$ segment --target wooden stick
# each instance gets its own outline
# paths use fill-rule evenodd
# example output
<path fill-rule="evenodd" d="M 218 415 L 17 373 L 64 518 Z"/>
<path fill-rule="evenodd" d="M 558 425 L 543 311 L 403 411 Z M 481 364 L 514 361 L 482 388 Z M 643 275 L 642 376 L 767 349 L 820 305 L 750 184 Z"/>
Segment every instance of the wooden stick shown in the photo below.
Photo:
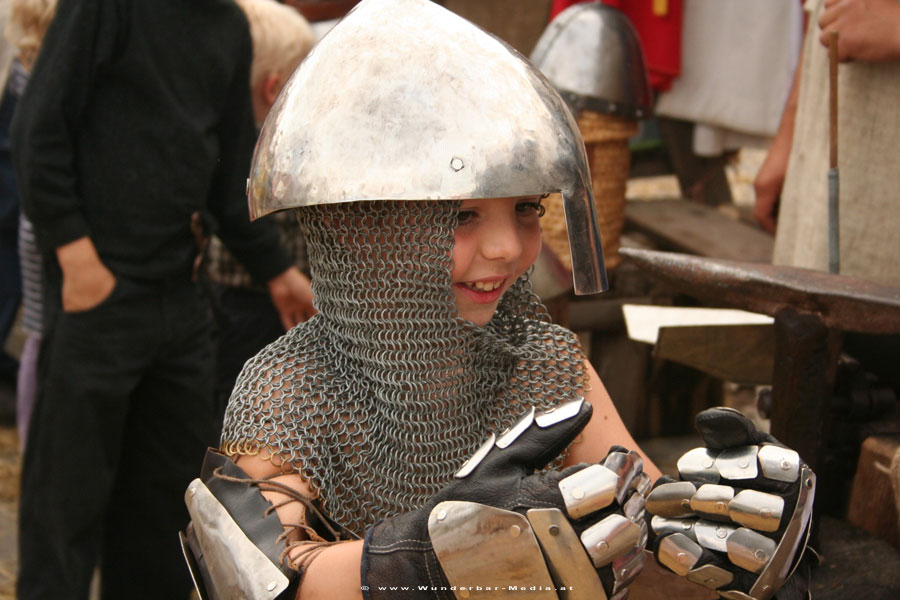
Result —
<path fill-rule="evenodd" d="M 837 31 L 831 31 L 829 37 L 829 89 L 830 93 L 829 110 L 830 136 L 830 168 L 837 168 L 838 164 L 838 47 L 839 35 Z"/>

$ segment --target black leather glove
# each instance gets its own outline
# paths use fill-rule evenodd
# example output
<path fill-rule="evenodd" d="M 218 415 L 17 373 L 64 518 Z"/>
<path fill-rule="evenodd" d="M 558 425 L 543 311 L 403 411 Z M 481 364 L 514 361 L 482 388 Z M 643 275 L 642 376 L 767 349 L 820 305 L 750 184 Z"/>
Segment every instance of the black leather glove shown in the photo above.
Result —
<path fill-rule="evenodd" d="M 815 488 L 815 476 L 795 452 L 782 445 L 771 435 L 758 431 L 749 419 L 736 410 L 719 407 L 701 412 L 696 418 L 696 426 L 707 446 L 687 452 L 678 461 L 680 481 L 664 478 L 658 481 L 647 499 L 647 511 L 651 514 L 652 546 L 658 561 L 671 570 L 701 585 L 715 590 L 724 598 L 767 600 L 782 588 L 779 598 L 806 598 L 808 568 L 796 569 L 807 543 Z M 797 569 L 789 587 L 782 586 Z"/>
<path fill-rule="evenodd" d="M 643 523 L 643 497 L 634 493 L 642 484 L 644 493 L 649 487 L 649 478 L 641 472 L 640 458 L 617 447 L 606 461 L 611 467 L 582 464 L 563 469 L 536 472 L 557 456 L 577 435 L 591 418 L 591 405 L 584 401 L 563 406 L 552 412 L 534 416 L 533 412 L 495 443 L 493 436 L 462 468 L 456 478 L 420 509 L 381 521 L 367 532 L 363 555 L 362 577 L 364 596 L 376 600 L 395 597 L 405 587 L 403 598 L 453 597 L 452 587 L 481 586 L 485 588 L 509 585 L 524 585 L 537 569 L 553 573 L 543 586 L 555 588 L 572 583 L 568 572 L 580 558 L 579 585 L 587 585 L 584 571 L 611 596 L 615 587 L 624 588 L 643 563 L 642 547 L 646 539 L 646 527 Z M 577 538 L 611 514 L 615 518 L 594 530 L 593 556 Z M 595 474 L 616 480 L 606 487 L 606 499 L 594 495 Z M 557 538 L 576 540 L 568 545 L 569 558 L 560 559 L 554 544 Z M 526 539 L 532 541 L 532 551 L 517 550 Z M 622 516 L 622 505 L 628 504 L 632 518 Z M 594 502 L 577 508 L 576 497 Z M 625 557 L 616 562 L 620 577 L 614 575 L 614 557 Z M 535 535 L 549 542 L 536 545 Z M 566 478 L 581 472 L 583 480 Z M 592 570 L 597 567 L 599 581 Z"/>

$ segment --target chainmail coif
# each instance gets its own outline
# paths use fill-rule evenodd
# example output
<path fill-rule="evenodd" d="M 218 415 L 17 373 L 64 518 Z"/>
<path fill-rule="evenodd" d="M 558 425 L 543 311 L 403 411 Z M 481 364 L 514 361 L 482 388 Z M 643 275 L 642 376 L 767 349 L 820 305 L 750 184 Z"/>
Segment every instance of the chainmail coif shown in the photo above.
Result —
<path fill-rule="evenodd" d="M 221 444 L 226 453 L 272 456 L 287 471 L 295 468 L 311 483 L 332 519 L 359 535 L 380 518 L 415 509 L 443 486 L 492 431 L 498 433 L 516 421 L 530 407 L 547 408 L 585 394 L 587 383 L 581 350 L 572 332 L 551 323 L 525 275 L 505 294 L 492 321 L 483 328 L 459 318 L 451 285 L 452 251 L 459 201 L 374 201 L 306 207 L 297 210 L 308 247 L 318 314 L 272 343 L 246 364 L 230 399 Z"/>

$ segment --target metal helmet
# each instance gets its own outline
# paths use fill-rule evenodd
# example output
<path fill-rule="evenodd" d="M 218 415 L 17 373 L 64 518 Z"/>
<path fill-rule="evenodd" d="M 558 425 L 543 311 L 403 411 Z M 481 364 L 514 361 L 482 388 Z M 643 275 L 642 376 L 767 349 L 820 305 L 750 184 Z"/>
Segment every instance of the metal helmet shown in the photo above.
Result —
<path fill-rule="evenodd" d="M 584 109 L 633 119 L 645 118 L 651 112 L 652 94 L 642 49 L 636 32 L 627 17 L 617 9 L 597 2 L 575 4 L 557 15 L 544 31 L 531 55 L 531 60 L 559 90 L 577 116 Z"/>
<path fill-rule="evenodd" d="M 264 123 L 254 155 L 248 186 L 251 219 L 283 209 L 323 204 L 376 200 L 433 200 L 509 197 L 560 192 L 564 198 L 576 293 L 592 293 L 606 289 L 606 276 L 584 145 L 576 123 L 559 94 L 538 70 L 508 45 L 429 0 L 364 0 L 325 35 L 288 81 Z"/>

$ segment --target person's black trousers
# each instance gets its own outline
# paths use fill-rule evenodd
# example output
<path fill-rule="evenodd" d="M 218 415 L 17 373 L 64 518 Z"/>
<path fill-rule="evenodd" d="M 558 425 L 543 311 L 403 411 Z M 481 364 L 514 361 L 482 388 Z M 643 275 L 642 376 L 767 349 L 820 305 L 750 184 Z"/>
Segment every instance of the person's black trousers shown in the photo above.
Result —
<path fill-rule="evenodd" d="M 178 532 L 189 521 L 183 498 L 186 486 L 198 474 L 206 446 L 217 444 L 212 397 L 213 358 L 208 304 L 187 279 L 163 282 L 141 282 L 120 277 L 110 297 L 94 309 L 69 315 L 59 308 L 59 274 L 48 269 L 46 327 L 39 363 L 39 393 L 24 459 L 20 503 L 18 600 L 48 600 L 87 599 L 93 569 L 101 565 L 102 599 L 187 599 L 192 585 L 178 542 Z"/>
<path fill-rule="evenodd" d="M 220 424 L 237 378 L 241 372 L 245 363 L 268 345 L 285 333 L 279 314 L 272 302 L 270 295 L 264 290 L 241 288 L 216 284 L 212 290 L 217 299 L 218 312 L 215 328 L 216 352 L 216 409 Z"/>

